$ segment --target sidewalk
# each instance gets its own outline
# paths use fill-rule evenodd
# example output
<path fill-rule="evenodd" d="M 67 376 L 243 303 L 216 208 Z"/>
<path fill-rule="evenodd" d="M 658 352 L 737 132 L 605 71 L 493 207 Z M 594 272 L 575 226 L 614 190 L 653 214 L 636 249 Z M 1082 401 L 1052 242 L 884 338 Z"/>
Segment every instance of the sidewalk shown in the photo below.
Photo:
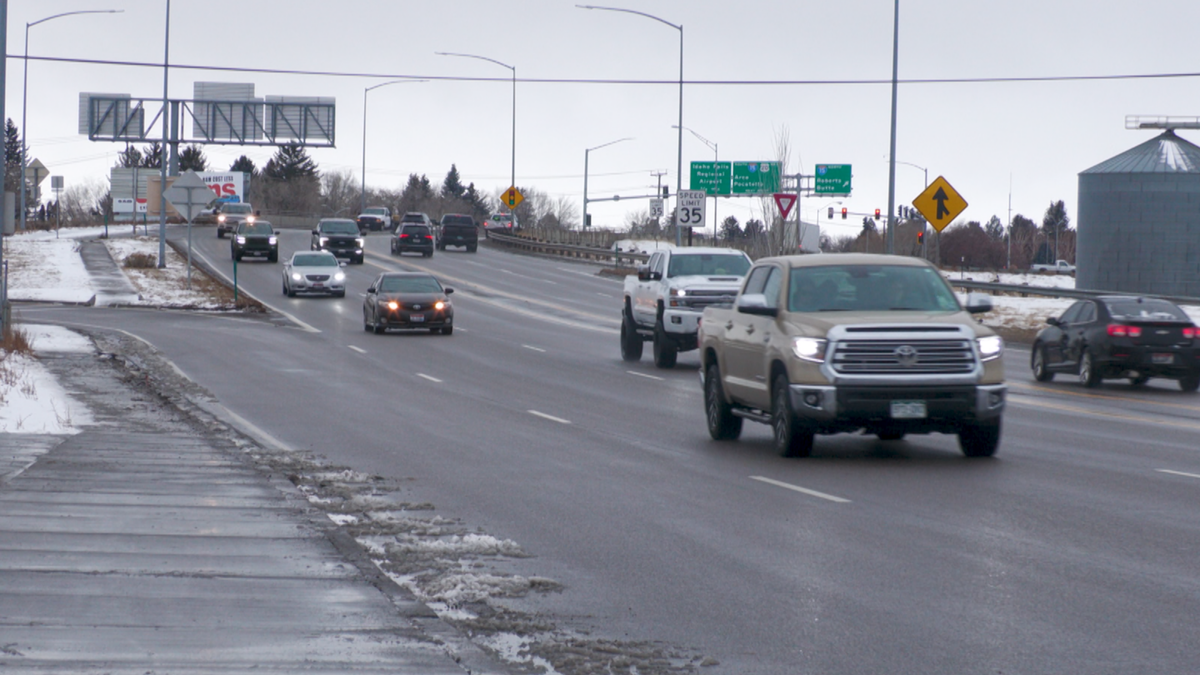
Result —
<path fill-rule="evenodd" d="M 312 510 L 290 482 L 249 465 L 240 450 L 199 431 L 184 416 L 121 381 L 118 370 L 89 353 L 41 354 L 43 363 L 79 403 L 89 407 L 91 422 L 72 435 L 0 434 L 0 671 L 7 673 L 378 673 L 427 675 L 504 672 L 440 621 L 429 609 L 355 557 L 354 544 L 322 513 Z"/>

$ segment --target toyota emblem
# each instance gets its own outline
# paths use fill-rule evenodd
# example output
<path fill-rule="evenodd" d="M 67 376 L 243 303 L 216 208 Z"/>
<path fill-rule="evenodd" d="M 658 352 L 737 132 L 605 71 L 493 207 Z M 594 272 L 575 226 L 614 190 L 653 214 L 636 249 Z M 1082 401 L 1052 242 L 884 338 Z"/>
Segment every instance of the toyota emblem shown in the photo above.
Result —
<path fill-rule="evenodd" d="M 903 345 L 894 349 L 894 353 L 900 365 L 906 367 L 912 367 L 916 365 L 917 361 L 918 353 L 915 348 L 909 345 Z"/>

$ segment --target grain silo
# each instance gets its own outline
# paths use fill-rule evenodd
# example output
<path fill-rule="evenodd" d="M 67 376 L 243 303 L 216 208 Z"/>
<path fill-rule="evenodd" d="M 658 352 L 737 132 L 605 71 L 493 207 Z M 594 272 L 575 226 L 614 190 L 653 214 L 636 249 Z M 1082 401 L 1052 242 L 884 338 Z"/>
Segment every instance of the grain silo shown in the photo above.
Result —
<path fill-rule="evenodd" d="M 1078 197 L 1077 273 L 1076 288 L 1158 295 L 1200 297 L 1200 147 L 1176 135 L 1175 130 L 1185 128 L 1200 129 L 1200 118 L 1143 118 L 1128 117 L 1126 128 L 1148 128 L 1165 130 L 1156 137 L 1080 173 Z"/>

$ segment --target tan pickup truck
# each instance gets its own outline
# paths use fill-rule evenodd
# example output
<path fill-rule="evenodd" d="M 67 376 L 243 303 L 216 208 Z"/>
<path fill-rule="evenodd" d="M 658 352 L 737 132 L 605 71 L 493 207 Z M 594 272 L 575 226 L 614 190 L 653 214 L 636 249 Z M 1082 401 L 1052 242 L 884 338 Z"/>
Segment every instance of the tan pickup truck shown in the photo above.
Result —
<path fill-rule="evenodd" d="M 808 456 L 817 434 L 863 431 L 885 440 L 898 440 L 910 433 L 956 433 L 963 453 L 970 457 L 992 456 L 998 448 L 1006 396 L 1002 339 L 971 315 L 992 310 L 991 297 L 981 294 L 968 295 L 965 310 L 940 272 L 925 260 L 900 256 L 861 254 L 824 254 L 762 258 L 750 269 L 734 304 L 705 308 L 698 335 L 707 424 L 711 436 L 719 441 L 738 438 L 744 418 L 773 426 L 775 449 L 784 456 Z"/>

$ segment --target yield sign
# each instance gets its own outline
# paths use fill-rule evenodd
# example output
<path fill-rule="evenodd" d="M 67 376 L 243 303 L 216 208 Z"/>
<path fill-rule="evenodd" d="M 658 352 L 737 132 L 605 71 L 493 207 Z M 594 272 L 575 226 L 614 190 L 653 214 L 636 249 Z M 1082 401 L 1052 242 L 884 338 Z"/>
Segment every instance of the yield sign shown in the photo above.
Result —
<path fill-rule="evenodd" d="M 502 194 L 501 201 L 511 210 L 515 209 L 524 199 L 523 195 L 515 186 L 511 186 Z"/>
<path fill-rule="evenodd" d="M 773 196 L 776 204 L 781 214 L 783 220 L 786 220 L 797 199 L 797 195 L 786 193 L 774 193 Z"/>
<path fill-rule="evenodd" d="M 940 176 L 931 184 L 912 202 L 914 206 L 939 233 L 967 207 L 967 203 L 942 176 Z"/>

